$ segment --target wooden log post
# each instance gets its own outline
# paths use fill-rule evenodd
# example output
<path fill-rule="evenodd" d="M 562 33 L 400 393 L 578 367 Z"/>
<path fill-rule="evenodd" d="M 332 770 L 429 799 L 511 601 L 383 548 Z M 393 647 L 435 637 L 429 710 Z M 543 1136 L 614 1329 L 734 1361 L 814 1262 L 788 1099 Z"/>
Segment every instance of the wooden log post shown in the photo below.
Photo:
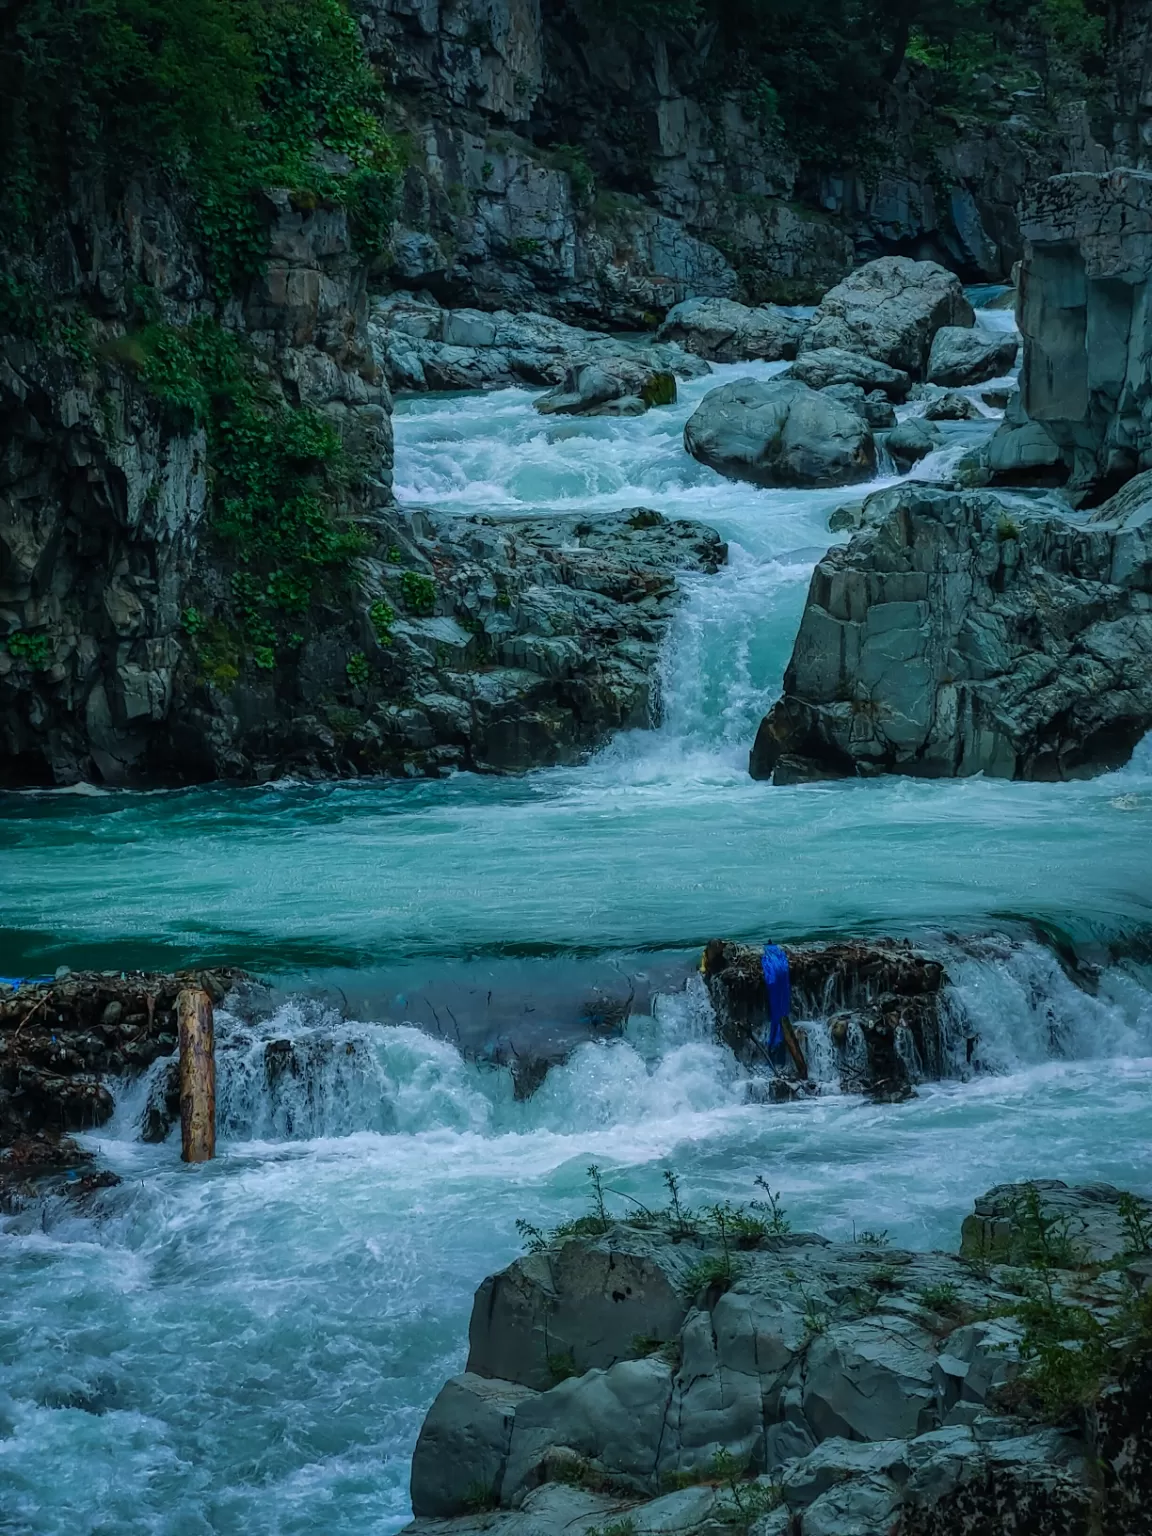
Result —
<path fill-rule="evenodd" d="M 213 1007 L 209 994 L 202 989 L 187 988 L 178 993 L 176 1005 L 178 1025 L 182 1160 L 191 1164 L 211 1160 L 215 1154 L 215 1076 Z"/>

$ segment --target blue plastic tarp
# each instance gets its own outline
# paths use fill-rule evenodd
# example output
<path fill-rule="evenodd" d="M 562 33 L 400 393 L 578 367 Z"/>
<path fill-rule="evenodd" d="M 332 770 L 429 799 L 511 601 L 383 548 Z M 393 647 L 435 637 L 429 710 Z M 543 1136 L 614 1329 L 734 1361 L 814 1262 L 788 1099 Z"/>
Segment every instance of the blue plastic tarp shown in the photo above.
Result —
<path fill-rule="evenodd" d="M 762 968 L 767 988 L 770 1018 L 769 1049 L 784 1044 L 783 1019 L 791 1014 L 791 994 L 789 962 L 785 952 L 777 945 L 770 944 L 763 947 Z"/>

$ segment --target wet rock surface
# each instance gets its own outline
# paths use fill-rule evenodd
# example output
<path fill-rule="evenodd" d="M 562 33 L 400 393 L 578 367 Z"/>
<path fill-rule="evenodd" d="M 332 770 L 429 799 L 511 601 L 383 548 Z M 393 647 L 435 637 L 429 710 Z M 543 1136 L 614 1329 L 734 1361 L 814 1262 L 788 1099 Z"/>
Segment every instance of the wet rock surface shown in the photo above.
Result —
<path fill-rule="evenodd" d="M 975 325 L 971 327 L 943 326 L 935 333 L 931 345 L 926 373 L 928 382 L 954 388 L 973 385 L 1009 374 L 1015 365 L 1020 343 L 1015 336 L 984 330 Z"/>
<path fill-rule="evenodd" d="M 1119 1536 L 1136 1506 L 1146 1473 L 1147 1415 L 1132 1417 L 1150 1343 L 1115 1319 L 1140 1316 L 1137 1291 L 1124 1274 L 1133 1226 L 1115 1244 L 1111 1217 L 1121 1206 L 1146 1221 L 1150 1206 L 1106 1186 L 1078 1189 L 1051 1182 L 995 1189 L 977 1205 L 1005 1211 L 1003 1259 L 893 1250 L 875 1233 L 844 1243 L 792 1232 L 778 1206 L 747 1207 L 739 1230 L 733 1206 L 697 1214 L 682 1202 L 623 1222 L 598 1209 L 552 1234 L 534 1234 L 534 1250 L 482 1284 L 474 1303 L 467 1372 L 447 1383 L 428 1413 L 412 1462 L 413 1533 L 551 1532 L 625 1528 L 637 1532 L 716 1533 L 749 1529 L 778 1536 L 983 1536 L 1005 1531 L 1034 1536 Z M 1071 1298 L 1112 1341 L 1085 1393 L 1091 1404 L 1044 1417 L 1045 1377 L 1026 1316 L 1029 1276 L 1041 1275 L 1058 1308 Z M 1109 1249 L 1106 1259 L 1091 1267 L 1083 1255 Z"/>
<path fill-rule="evenodd" d="M 684 443 L 688 453 L 726 477 L 765 486 L 833 486 L 867 480 L 875 470 L 875 453 L 871 429 L 857 410 L 792 378 L 768 381 L 738 380 L 708 393 L 684 428 Z"/>
<path fill-rule="evenodd" d="M 816 945 L 782 945 L 790 967 L 793 1014 L 803 1049 L 808 1039 L 802 1020 L 826 1020 L 842 1092 L 864 1092 L 879 1102 L 909 1097 L 915 1080 L 944 1076 L 947 1070 L 942 1013 L 947 976 L 942 962 L 902 941 L 845 942 Z M 706 946 L 701 969 L 715 1013 L 717 1036 L 746 1064 L 763 1069 L 767 1064 L 776 1075 L 769 1087 L 783 1098 L 796 1067 L 782 1052 L 779 1062 L 772 1062 L 765 1044 L 769 1019 L 768 998 L 759 948 L 715 939 Z"/>
<path fill-rule="evenodd" d="M 668 311 L 657 333 L 658 340 L 678 343 L 687 350 L 710 361 L 729 363 L 753 360 L 772 361 L 795 358 L 804 328 L 804 320 L 774 305 L 750 307 L 727 299 L 699 297 L 687 300 Z"/>
<path fill-rule="evenodd" d="M 915 261 L 906 257 L 883 257 L 859 268 L 825 294 L 802 339 L 801 352 L 817 351 L 830 348 L 859 353 L 904 371 L 917 380 L 924 376 L 934 338 L 942 327 L 971 327 L 975 316 L 956 275 L 933 262 Z"/>
<path fill-rule="evenodd" d="M 903 488 L 882 523 L 828 554 L 817 567 L 785 682 L 785 692 L 761 725 L 749 762 L 753 776 L 790 784 L 808 778 L 897 772 L 940 778 L 982 772 L 1007 778 L 1058 779 L 1087 776 L 1122 764 L 1152 722 L 1152 631 L 1147 610 L 1151 564 L 1147 542 L 1152 504 L 1136 492 L 1090 523 L 1033 499 L 948 491 L 913 484 Z"/>
<path fill-rule="evenodd" d="M 174 1054 L 177 1047 L 176 996 L 184 987 L 204 987 L 218 1003 L 246 978 L 238 971 L 220 969 L 171 973 L 68 973 L 57 979 L 0 985 L 0 1179 L 22 1181 L 58 1169 L 79 1166 L 89 1159 L 66 1133 L 101 1126 L 114 1112 L 113 1094 L 105 1080 L 143 1073 L 157 1058 Z"/>

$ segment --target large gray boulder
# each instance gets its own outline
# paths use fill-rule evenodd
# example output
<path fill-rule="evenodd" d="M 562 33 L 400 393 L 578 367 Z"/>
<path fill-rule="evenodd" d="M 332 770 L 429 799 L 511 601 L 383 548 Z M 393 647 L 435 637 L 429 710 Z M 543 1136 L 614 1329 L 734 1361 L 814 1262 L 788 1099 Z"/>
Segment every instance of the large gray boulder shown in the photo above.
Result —
<path fill-rule="evenodd" d="M 1020 392 L 1014 392 L 1006 405 L 1003 419 L 991 438 L 984 446 L 973 465 L 974 478 L 980 482 L 1013 485 L 1052 486 L 1062 485 L 1067 477 L 1067 468 L 1059 445 L 1043 423 L 1030 421 L 1022 408 Z"/>
<path fill-rule="evenodd" d="M 897 256 L 873 260 L 854 272 L 826 293 L 801 341 L 801 353 L 832 347 L 861 353 L 923 378 L 933 338 L 942 327 L 972 326 L 975 316 L 956 275 L 935 263 Z"/>
<path fill-rule="evenodd" d="M 673 404 L 676 399 L 676 380 L 672 373 L 626 355 L 614 358 L 598 358 L 566 369 L 563 380 L 554 388 L 535 400 L 534 407 L 540 414 L 605 415 L 629 416 L 642 414 L 652 406 Z"/>
<path fill-rule="evenodd" d="M 658 342 L 677 342 L 687 350 L 711 361 L 729 363 L 753 360 L 771 361 L 795 358 L 805 325 L 804 321 L 773 305 L 749 307 L 724 298 L 696 297 L 684 301 L 670 309 L 657 333 Z"/>
<path fill-rule="evenodd" d="M 1130 507 L 1120 516 L 1087 524 L 1032 500 L 910 484 L 883 524 L 830 551 L 816 568 L 781 697 L 761 724 L 750 759 L 751 775 L 784 784 L 801 779 L 895 772 L 938 778 L 974 774 L 1049 780 L 1088 776 L 1124 763 L 1152 720 L 1152 500 Z"/>
<path fill-rule="evenodd" d="M 534 1391 L 518 1384 L 467 1373 L 448 1381 L 438 1394 L 424 1422 L 413 1455 L 411 1474 L 411 1502 L 416 1515 L 438 1516 L 451 1515 L 471 1504 L 498 1499 L 517 1407 L 538 1396 Z"/>
<path fill-rule="evenodd" d="M 762 382 L 743 379 L 709 392 L 685 426 L 684 441 L 688 453 L 725 476 L 765 486 L 836 486 L 868 479 L 874 473 L 875 453 L 871 430 L 861 416 L 838 401 L 821 394 L 792 378 Z"/>
<path fill-rule="evenodd" d="M 795 378 L 815 389 L 822 390 L 833 386 L 854 385 L 866 392 L 881 391 L 891 401 L 899 403 L 906 399 L 912 382 L 907 372 L 865 355 L 838 347 L 828 347 L 801 353 L 787 371 L 786 377 Z"/>
<path fill-rule="evenodd" d="M 927 369 L 928 382 L 948 387 L 970 386 L 1008 374 L 1015 365 L 1020 343 L 1016 336 L 979 327 L 945 326 L 938 330 L 932 340 Z"/>

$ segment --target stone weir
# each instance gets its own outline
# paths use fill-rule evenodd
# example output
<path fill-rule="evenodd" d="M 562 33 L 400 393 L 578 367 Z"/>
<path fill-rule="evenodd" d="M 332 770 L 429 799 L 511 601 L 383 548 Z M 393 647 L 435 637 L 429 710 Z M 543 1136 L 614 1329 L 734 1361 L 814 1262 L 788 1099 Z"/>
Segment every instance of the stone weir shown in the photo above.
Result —
<path fill-rule="evenodd" d="M 534 1250 L 482 1283 L 475 1298 L 466 1371 L 445 1384 L 425 1419 L 412 1464 L 413 1536 L 870 1536 L 1131 1536 L 1148 1531 L 1152 1444 L 1148 1407 L 1152 1376 L 1152 1205 L 1102 1184 L 1074 1190 L 1055 1182 L 998 1187 L 981 1198 L 965 1224 L 961 1253 L 896 1251 L 876 1232 L 843 1243 L 792 1231 L 778 1201 L 692 1212 L 673 1181 L 671 1207 L 613 1222 L 600 1185 L 592 1213 L 547 1234 L 529 1231 Z"/>

